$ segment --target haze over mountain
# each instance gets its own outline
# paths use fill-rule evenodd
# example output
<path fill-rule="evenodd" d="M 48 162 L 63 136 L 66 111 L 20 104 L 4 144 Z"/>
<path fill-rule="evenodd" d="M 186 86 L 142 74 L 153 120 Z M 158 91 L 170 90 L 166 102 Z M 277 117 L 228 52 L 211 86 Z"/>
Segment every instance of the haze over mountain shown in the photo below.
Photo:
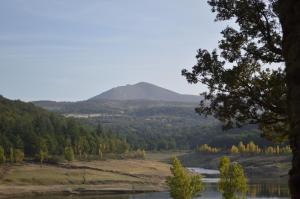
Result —
<path fill-rule="evenodd" d="M 159 101 L 180 102 L 198 102 L 200 101 L 200 97 L 201 96 L 180 94 L 170 90 L 157 86 L 156 85 L 144 82 L 141 82 L 136 84 L 116 87 L 109 90 L 89 99 L 90 100 L 100 100 L 104 99 L 117 100 L 150 100 Z"/>

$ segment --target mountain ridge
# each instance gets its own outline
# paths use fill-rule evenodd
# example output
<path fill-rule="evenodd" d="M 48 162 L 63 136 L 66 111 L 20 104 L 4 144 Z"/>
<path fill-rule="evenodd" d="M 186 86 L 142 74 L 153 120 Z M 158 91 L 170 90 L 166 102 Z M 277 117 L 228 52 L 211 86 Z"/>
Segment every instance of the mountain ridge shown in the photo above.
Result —
<path fill-rule="evenodd" d="M 150 83 L 144 82 L 140 82 L 132 85 L 128 84 L 124 86 L 119 86 L 108 90 L 100 94 L 88 99 L 88 101 L 95 100 L 107 99 L 114 100 L 146 100 L 159 101 L 182 102 L 199 102 L 201 98 L 200 96 L 194 95 L 181 94 L 165 88 Z"/>

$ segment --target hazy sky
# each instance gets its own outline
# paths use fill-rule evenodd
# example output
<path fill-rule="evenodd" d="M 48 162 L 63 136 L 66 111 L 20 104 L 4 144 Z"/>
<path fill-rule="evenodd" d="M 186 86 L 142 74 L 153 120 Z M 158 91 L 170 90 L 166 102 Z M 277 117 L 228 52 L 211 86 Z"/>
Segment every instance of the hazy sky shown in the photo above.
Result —
<path fill-rule="evenodd" d="M 196 63 L 195 57 L 197 49 L 202 48 L 212 49 L 216 47 L 217 41 L 220 37 L 221 23 L 214 23 L 214 15 L 204 0 L 65 0 L 8 0 L 0 2 L 0 94 L 9 98 L 27 100 L 42 100 L 42 99 L 71 101 L 87 99 L 113 87 L 145 81 L 182 93 L 197 94 L 204 88 L 200 85 L 189 85 L 181 74 L 181 69 L 185 67 L 190 68 Z"/>

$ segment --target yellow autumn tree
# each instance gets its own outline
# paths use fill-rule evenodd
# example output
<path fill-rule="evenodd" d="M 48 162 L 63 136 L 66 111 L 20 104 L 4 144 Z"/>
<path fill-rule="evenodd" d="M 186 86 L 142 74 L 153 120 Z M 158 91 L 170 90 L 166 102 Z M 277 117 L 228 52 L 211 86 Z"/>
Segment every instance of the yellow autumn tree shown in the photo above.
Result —
<path fill-rule="evenodd" d="M 237 148 L 235 145 L 232 145 L 231 149 L 230 150 L 231 153 L 234 154 L 238 154 L 239 152 L 238 146 Z"/>

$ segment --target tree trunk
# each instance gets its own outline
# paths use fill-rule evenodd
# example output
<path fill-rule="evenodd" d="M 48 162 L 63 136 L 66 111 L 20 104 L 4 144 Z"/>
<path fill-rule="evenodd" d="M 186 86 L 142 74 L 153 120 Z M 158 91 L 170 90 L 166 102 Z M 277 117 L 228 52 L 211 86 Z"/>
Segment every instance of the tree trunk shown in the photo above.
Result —
<path fill-rule="evenodd" d="M 300 0 L 279 0 L 280 20 L 282 25 L 283 33 L 283 53 L 285 60 L 286 64 L 287 84 L 288 90 L 287 97 L 289 113 L 290 130 L 290 134 L 289 138 L 292 149 L 293 155 L 292 163 L 292 167 L 289 173 L 290 177 L 289 181 L 289 185 L 292 199 L 300 199 Z"/>

